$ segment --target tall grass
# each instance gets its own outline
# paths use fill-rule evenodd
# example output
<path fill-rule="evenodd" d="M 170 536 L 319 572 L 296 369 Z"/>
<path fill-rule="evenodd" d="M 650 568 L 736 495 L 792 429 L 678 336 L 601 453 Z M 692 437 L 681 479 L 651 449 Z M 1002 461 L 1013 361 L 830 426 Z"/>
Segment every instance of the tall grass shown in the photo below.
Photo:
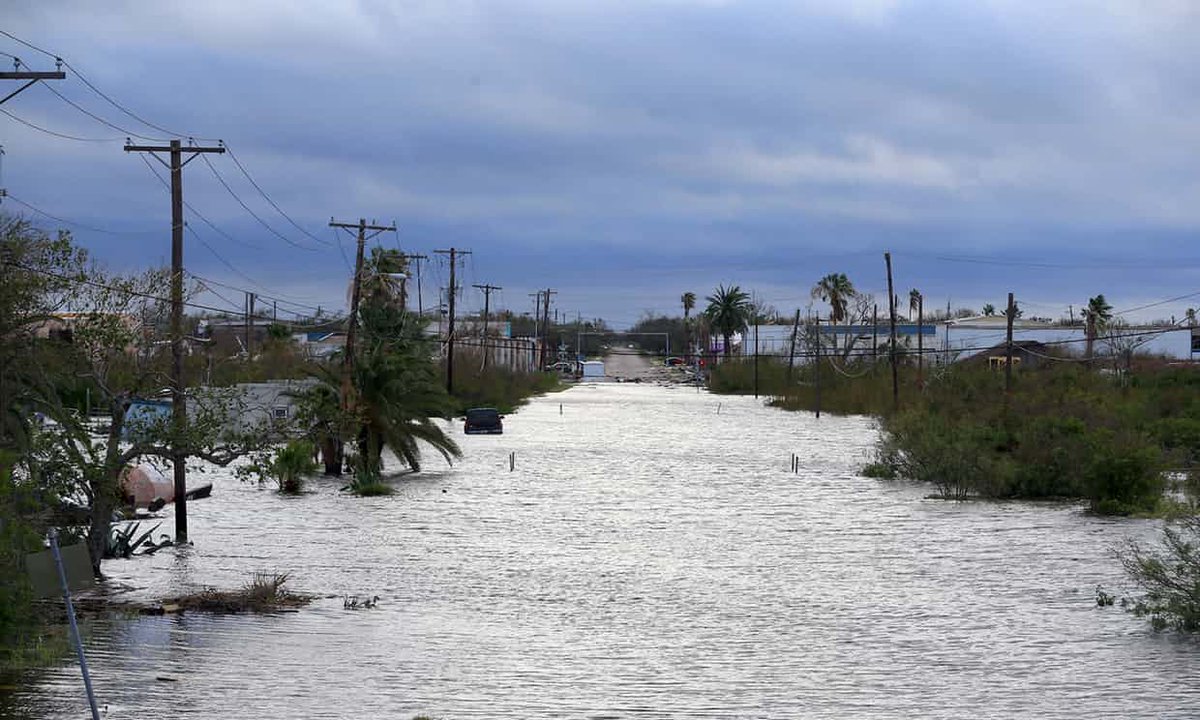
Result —
<path fill-rule="evenodd" d="M 453 397 L 458 413 L 474 407 L 493 407 L 504 413 L 513 412 L 532 397 L 559 389 L 560 383 L 557 374 L 549 372 L 519 372 L 490 363 L 486 370 L 482 368 L 482 356 L 477 349 L 456 352 Z"/>
<path fill-rule="evenodd" d="M 1014 372 L 1012 392 L 1006 398 L 1004 373 L 970 360 L 944 368 L 926 368 L 923 387 L 918 387 L 915 367 L 899 367 L 900 407 L 894 410 L 890 367 L 885 363 L 836 368 L 826 361 L 820 372 L 820 402 L 823 412 L 877 415 L 884 431 L 878 450 L 879 461 L 867 469 L 871 475 L 906 478 L 931 483 L 943 497 L 1052 498 L 1085 498 L 1094 512 L 1105 514 L 1156 514 L 1181 510 L 1178 503 L 1164 497 L 1167 469 L 1183 472 L 1183 487 L 1193 499 L 1200 485 L 1200 369 L 1145 363 L 1129 375 L 1101 374 L 1074 362 L 1049 362 L 1039 367 L 1024 367 Z M 790 385 L 777 367 L 759 367 L 760 393 L 773 394 L 772 404 L 790 410 L 814 410 L 818 387 L 812 364 L 797 369 Z M 712 387 L 719 392 L 745 392 L 753 369 L 751 361 L 725 363 L 714 370 Z"/>

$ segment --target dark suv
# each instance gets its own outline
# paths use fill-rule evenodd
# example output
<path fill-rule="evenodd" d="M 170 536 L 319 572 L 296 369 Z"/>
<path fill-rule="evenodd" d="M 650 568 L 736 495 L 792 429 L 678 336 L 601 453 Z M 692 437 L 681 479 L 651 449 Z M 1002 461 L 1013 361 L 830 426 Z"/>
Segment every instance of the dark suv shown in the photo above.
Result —
<path fill-rule="evenodd" d="M 464 426 L 464 432 L 468 434 L 503 434 L 502 416 L 495 408 L 474 408 L 466 411 Z"/>

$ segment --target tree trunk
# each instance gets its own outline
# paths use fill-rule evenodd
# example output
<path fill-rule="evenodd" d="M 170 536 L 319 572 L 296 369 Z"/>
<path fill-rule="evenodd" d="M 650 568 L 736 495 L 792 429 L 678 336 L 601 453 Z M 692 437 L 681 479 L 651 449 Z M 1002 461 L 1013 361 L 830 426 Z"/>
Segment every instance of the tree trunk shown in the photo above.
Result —
<path fill-rule="evenodd" d="M 1095 317 L 1090 312 L 1087 319 L 1086 334 L 1086 357 L 1088 367 L 1091 367 L 1093 356 L 1093 350 L 1096 330 Z"/>
<path fill-rule="evenodd" d="M 332 476 L 338 476 L 342 475 L 343 461 L 342 444 L 336 437 L 328 436 L 322 439 L 320 446 L 320 451 L 324 468 L 324 474 Z"/>
<path fill-rule="evenodd" d="M 112 403 L 112 422 L 109 429 L 103 467 L 98 473 L 88 480 L 88 485 L 91 495 L 90 517 L 87 538 L 87 544 L 94 578 L 103 579 L 101 565 L 110 533 L 111 521 L 120 493 L 120 476 L 123 469 L 119 464 L 121 435 L 123 430 L 126 409 L 122 400 Z"/>

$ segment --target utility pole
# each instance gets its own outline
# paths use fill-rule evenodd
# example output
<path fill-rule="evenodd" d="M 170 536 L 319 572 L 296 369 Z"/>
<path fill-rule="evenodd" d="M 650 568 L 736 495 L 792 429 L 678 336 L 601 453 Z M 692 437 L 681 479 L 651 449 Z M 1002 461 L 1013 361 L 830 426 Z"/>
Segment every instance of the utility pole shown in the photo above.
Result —
<path fill-rule="evenodd" d="M 788 369 L 787 377 L 789 388 L 792 381 L 795 355 L 795 349 L 798 332 L 798 328 L 800 319 L 800 309 L 797 308 L 795 314 L 789 354 Z"/>
<path fill-rule="evenodd" d="M 253 321 L 255 310 L 256 293 L 251 292 L 246 292 L 246 314 L 244 324 L 245 341 L 247 357 L 247 362 L 252 361 L 252 347 Z"/>
<path fill-rule="evenodd" d="M 477 288 L 483 291 L 485 296 L 485 301 L 483 315 L 483 368 L 486 369 L 488 363 L 489 347 L 488 332 L 489 318 L 490 296 L 491 292 L 497 290 L 501 290 L 501 286 L 495 286 L 488 284 L 473 284 L 473 287 Z"/>
<path fill-rule="evenodd" d="M 455 317 L 457 286 L 456 281 L 456 268 L 458 256 L 472 253 L 452 247 L 447 250 L 435 250 L 434 254 L 445 254 L 449 256 L 450 267 L 449 272 L 448 305 L 447 358 L 446 380 L 448 393 L 453 394 L 453 358 L 455 335 Z"/>
<path fill-rule="evenodd" d="M 364 249 L 366 240 L 374 237 L 383 232 L 395 232 L 395 226 L 384 226 L 367 223 L 362 217 L 357 224 L 338 222 L 331 217 L 329 227 L 340 228 L 348 232 L 357 231 L 356 236 L 357 240 L 355 270 L 353 281 L 351 303 L 343 361 L 342 396 L 341 400 L 344 411 L 353 408 L 352 394 L 353 390 L 352 378 L 357 327 L 364 259 Z M 369 230 L 371 235 L 366 235 Z"/>
<path fill-rule="evenodd" d="M 213 147 L 188 146 L 185 150 L 180 140 L 175 139 L 165 146 L 133 145 L 127 139 L 124 152 L 147 152 L 169 168 L 172 215 L 171 315 L 170 324 L 172 360 L 170 383 L 172 402 L 172 460 L 175 501 L 175 544 L 184 544 L 188 542 L 186 487 L 186 453 L 182 446 L 187 428 L 186 397 L 183 373 L 183 271 L 183 231 L 184 227 L 182 177 L 183 167 L 201 153 L 225 153 L 224 145 Z M 161 151 L 169 154 L 169 163 L 158 156 Z M 190 154 L 186 160 L 182 157 L 186 152 Z"/>
<path fill-rule="evenodd" d="M 896 336 L 896 309 L 897 299 L 894 293 L 890 251 L 884 253 L 887 272 L 888 291 L 889 299 L 890 331 L 890 357 L 893 391 L 893 410 L 899 410 L 899 395 Z"/>
<path fill-rule="evenodd" d="M 821 407 L 821 369 L 822 351 L 820 333 L 820 318 L 818 313 L 814 319 L 817 337 L 814 368 L 815 398 L 815 414 L 817 419 L 820 419 Z"/>
<path fill-rule="evenodd" d="M 534 322 L 533 335 L 534 338 L 540 338 L 541 308 L 541 300 L 542 292 L 538 291 L 534 293 L 528 293 L 529 297 L 534 298 L 534 310 L 532 318 Z"/>
<path fill-rule="evenodd" d="M 56 58 L 57 71 L 20 71 L 21 61 L 14 57 L 14 70 L 10 72 L 0 72 L 0 80 L 26 80 L 26 83 L 0 100 L 1 105 L 36 83 L 45 80 L 60 80 L 65 79 L 65 73 L 61 70 L 62 62 Z"/>
<path fill-rule="evenodd" d="M 1013 356 L 1013 329 L 1015 314 L 1014 294 L 1008 292 L 1007 315 L 1006 350 L 1005 377 L 1005 408 L 1006 414 L 1011 391 L 1011 387 Z"/>
<path fill-rule="evenodd" d="M 917 386 L 919 390 L 923 388 L 923 295 L 918 294 L 917 300 L 918 302 L 918 324 L 917 328 L 918 350 L 918 359 Z"/>
<path fill-rule="evenodd" d="M 411 260 L 416 260 L 416 272 L 418 300 L 418 315 L 423 317 L 423 306 L 421 280 L 420 261 L 428 259 L 428 256 L 421 254 L 411 254 L 401 253 L 401 255 L 406 261 Z"/>
<path fill-rule="evenodd" d="M 540 359 L 540 369 L 545 369 L 547 362 L 547 356 L 549 347 L 550 333 L 550 308 L 551 296 L 559 293 L 548 287 L 541 295 L 543 306 L 543 321 L 542 325 L 543 337 L 542 349 Z"/>
<path fill-rule="evenodd" d="M 876 302 L 873 306 L 873 319 L 872 326 L 873 330 L 872 337 L 872 366 L 873 368 L 878 356 L 877 347 L 878 325 L 878 305 Z"/>
<path fill-rule="evenodd" d="M 759 396 L 759 326 L 756 320 L 754 328 L 754 396 L 756 400 Z"/>

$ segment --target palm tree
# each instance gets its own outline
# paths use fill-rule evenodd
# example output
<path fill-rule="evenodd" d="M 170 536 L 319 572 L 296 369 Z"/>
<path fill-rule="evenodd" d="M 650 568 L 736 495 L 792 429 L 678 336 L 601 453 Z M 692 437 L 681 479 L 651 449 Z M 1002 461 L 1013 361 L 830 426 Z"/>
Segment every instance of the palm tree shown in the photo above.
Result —
<path fill-rule="evenodd" d="M 746 329 L 752 309 L 749 294 L 741 290 L 739 286 L 734 285 L 727 287 L 720 285 L 714 293 L 706 298 L 708 305 L 704 313 L 712 328 L 721 334 L 724 341 L 724 354 L 727 358 L 731 353 L 731 336 Z"/>
<path fill-rule="evenodd" d="M 910 290 L 909 298 L 910 300 L 910 320 L 912 320 L 914 315 L 918 312 L 919 307 L 921 303 L 921 293 L 915 288 Z"/>
<path fill-rule="evenodd" d="M 691 344 L 689 341 L 689 319 L 690 311 L 695 307 L 696 297 L 695 293 L 689 291 L 683 293 L 680 298 L 684 311 L 684 335 L 685 359 L 690 357 Z"/>
<path fill-rule="evenodd" d="M 382 452 L 384 447 L 390 448 L 405 465 L 417 473 L 421 465 L 421 441 L 429 444 L 449 462 L 462 455 L 458 444 L 432 419 L 451 415 L 453 402 L 443 386 L 439 370 L 432 360 L 427 341 L 421 339 L 414 319 L 401 337 L 386 340 L 366 332 L 362 350 L 357 352 L 351 378 L 355 400 L 352 410 L 342 410 L 336 400 L 342 383 L 342 368 L 337 365 L 321 365 L 311 371 L 319 384 L 304 393 L 311 433 L 317 441 L 335 453 L 341 438 L 357 439 L 361 471 L 369 478 L 378 478 L 383 469 Z"/>
<path fill-rule="evenodd" d="M 821 279 L 813 288 L 811 292 L 812 297 L 828 303 L 830 307 L 829 321 L 835 328 L 833 338 L 833 347 L 836 351 L 837 343 L 836 325 L 846 319 L 849 300 L 857 294 L 851 282 L 844 273 L 830 273 Z"/>
<path fill-rule="evenodd" d="M 1089 299 L 1087 305 L 1082 311 L 1086 324 L 1086 357 L 1090 361 L 1093 356 L 1094 342 L 1099 331 L 1102 331 L 1112 318 L 1112 307 L 1106 300 L 1103 293 Z"/>
<path fill-rule="evenodd" d="M 982 310 L 982 314 L 987 317 L 990 317 L 996 315 L 995 305 L 988 303 L 983 306 Z"/>
<path fill-rule="evenodd" d="M 393 304 L 404 310 L 406 306 L 407 295 L 405 282 L 408 269 L 407 259 L 400 250 L 376 247 L 371 250 L 370 257 L 364 261 L 363 276 L 361 285 L 362 303 L 373 303 Z"/>

